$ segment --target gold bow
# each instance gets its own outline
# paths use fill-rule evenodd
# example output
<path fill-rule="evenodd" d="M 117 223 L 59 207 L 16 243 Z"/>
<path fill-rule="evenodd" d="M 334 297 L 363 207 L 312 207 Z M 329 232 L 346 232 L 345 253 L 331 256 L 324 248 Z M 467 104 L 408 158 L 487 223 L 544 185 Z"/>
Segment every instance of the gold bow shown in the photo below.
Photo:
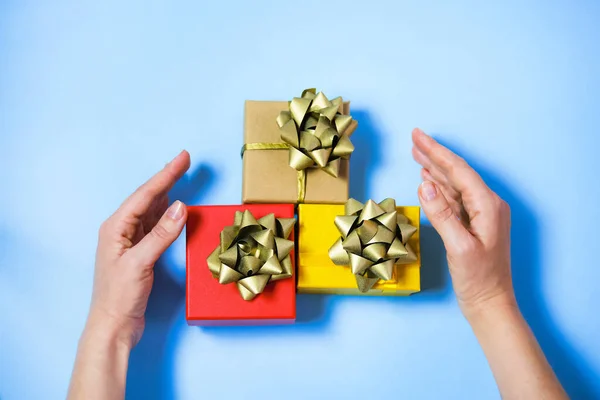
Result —
<path fill-rule="evenodd" d="M 380 279 L 385 280 L 392 279 L 394 265 L 410 263 L 417 260 L 417 256 L 407 242 L 412 235 L 416 232 L 417 228 L 411 225 L 405 216 L 397 212 L 395 200 L 388 198 L 377 204 L 371 200 L 363 204 L 353 199 L 349 199 L 345 206 L 345 215 L 336 217 L 334 223 L 342 236 L 333 245 L 329 250 L 329 256 L 336 265 L 350 265 L 352 272 L 355 276 L 359 290 L 364 293 L 371 289 Z"/>
<path fill-rule="evenodd" d="M 266 215 L 257 221 L 249 210 L 243 212 L 236 211 L 233 225 L 225 227 L 220 233 L 220 246 L 215 249 L 207 259 L 208 267 L 214 278 L 218 279 L 221 284 L 236 282 L 239 292 L 244 300 L 251 300 L 263 291 L 269 281 L 274 281 L 292 277 L 293 269 L 290 253 L 294 246 L 294 242 L 287 239 L 292 232 L 295 222 L 295 218 L 276 218 L 273 213 Z"/>
<path fill-rule="evenodd" d="M 241 152 L 242 157 L 246 150 L 276 150 L 289 149 L 289 165 L 297 170 L 298 203 L 303 203 L 305 198 L 306 184 L 306 168 L 318 167 L 335 178 L 338 178 L 341 159 L 348 159 L 355 148 L 349 138 L 357 126 L 357 121 L 348 115 L 344 115 L 338 112 L 339 108 L 343 103 L 342 97 L 338 97 L 330 101 L 322 92 L 316 93 L 316 89 L 310 88 L 303 91 L 300 98 L 295 98 L 289 102 L 289 111 L 281 111 L 277 118 L 277 123 L 281 132 L 281 138 L 285 143 L 247 143 L 243 145 Z"/>
<path fill-rule="evenodd" d="M 289 111 L 281 111 L 276 121 L 281 131 L 281 139 L 290 146 L 289 165 L 298 171 L 317 166 L 330 175 L 337 178 L 339 174 L 340 160 L 348 158 L 355 149 L 348 136 L 355 130 L 357 125 L 351 116 L 340 114 L 339 109 L 343 102 L 341 96 L 329 101 L 324 93 L 312 88 L 303 91 L 300 98 L 296 97 L 289 104 Z"/>

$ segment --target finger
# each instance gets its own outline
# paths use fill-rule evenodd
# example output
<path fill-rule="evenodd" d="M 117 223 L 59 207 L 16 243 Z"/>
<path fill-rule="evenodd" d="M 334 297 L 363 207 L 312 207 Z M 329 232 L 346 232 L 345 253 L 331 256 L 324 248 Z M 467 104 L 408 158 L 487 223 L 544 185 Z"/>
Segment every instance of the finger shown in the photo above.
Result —
<path fill-rule="evenodd" d="M 118 213 L 130 216 L 142 216 L 148 211 L 153 202 L 156 197 L 162 194 L 166 194 L 173 186 L 185 173 L 190 168 L 190 156 L 188 152 L 184 150 L 161 170 L 135 191 L 122 205 L 117 212 Z"/>
<path fill-rule="evenodd" d="M 461 194 L 459 193 L 453 188 L 448 184 L 444 176 L 438 170 L 434 168 L 430 170 L 425 168 L 421 169 L 421 175 L 424 181 L 432 181 L 438 185 L 442 190 L 449 201 L 453 201 L 461 204 Z"/>
<path fill-rule="evenodd" d="M 442 238 L 447 249 L 454 249 L 459 248 L 461 242 L 472 240 L 471 235 L 458 219 L 447 200 L 436 184 L 430 181 L 424 181 L 419 188 L 419 197 L 424 212 L 433 226 Z"/>
<path fill-rule="evenodd" d="M 461 158 L 448 149 L 437 142 L 418 128 L 415 128 L 412 135 L 417 154 L 413 150 L 413 155 L 416 161 L 431 171 L 434 167 L 440 170 L 446 178 L 450 186 L 460 193 L 479 194 L 487 196 L 491 195 L 491 191 L 476 172 Z"/>
<path fill-rule="evenodd" d="M 427 178 L 423 180 L 433 180 L 436 184 L 441 185 L 452 191 L 453 197 L 458 201 L 461 197 L 460 193 L 459 193 L 451 186 L 446 177 L 431 161 L 431 160 L 415 147 L 413 147 L 412 151 L 413 157 L 430 175 L 432 179 Z"/>
<path fill-rule="evenodd" d="M 142 217 L 142 221 L 144 230 L 144 235 L 150 232 L 152 228 L 156 225 L 169 206 L 169 199 L 167 194 L 164 194 L 155 199 L 153 203 L 150 207 L 147 213 Z"/>
<path fill-rule="evenodd" d="M 414 160 L 424 168 L 428 170 L 433 170 L 435 167 L 429 158 L 422 153 L 416 146 L 413 146 L 412 151 L 412 155 Z M 444 180 L 446 179 L 444 176 Z"/>
<path fill-rule="evenodd" d="M 136 265 L 147 267 L 153 266 L 158 259 L 166 250 L 179 236 L 184 226 L 187 219 L 187 210 L 185 205 L 179 201 L 175 201 L 167 210 L 155 226 L 138 244 L 128 251 L 127 257 L 131 257 Z"/>
<path fill-rule="evenodd" d="M 442 193 L 450 205 L 455 215 L 459 217 L 464 226 L 468 226 L 469 219 L 463 205 L 459 194 L 451 188 L 446 185 L 442 184 L 426 169 L 421 169 L 421 176 L 424 181 L 430 181 L 437 185 L 438 189 L 440 189 Z"/>

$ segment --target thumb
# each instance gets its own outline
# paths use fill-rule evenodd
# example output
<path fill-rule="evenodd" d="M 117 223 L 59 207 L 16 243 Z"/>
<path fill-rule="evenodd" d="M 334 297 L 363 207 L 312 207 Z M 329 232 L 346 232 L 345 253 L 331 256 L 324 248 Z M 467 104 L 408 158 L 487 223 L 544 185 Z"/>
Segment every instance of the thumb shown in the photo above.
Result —
<path fill-rule="evenodd" d="M 469 233 L 458 219 L 444 195 L 434 182 L 424 181 L 419 188 L 419 197 L 424 212 L 433 226 L 440 235 L 447 249 L 460 241 L 468 238 Z"/>
<path fill-rule="evenodd" d="M 175 201 L 166 211 L 158 222 L 148 234 L 135 246 L 130 251 L 135 260 L 145 266 L 152 266 L 173 242 L 179 237 L 187 219 L 187 210 L 186 205 L 179 201 Z"/>

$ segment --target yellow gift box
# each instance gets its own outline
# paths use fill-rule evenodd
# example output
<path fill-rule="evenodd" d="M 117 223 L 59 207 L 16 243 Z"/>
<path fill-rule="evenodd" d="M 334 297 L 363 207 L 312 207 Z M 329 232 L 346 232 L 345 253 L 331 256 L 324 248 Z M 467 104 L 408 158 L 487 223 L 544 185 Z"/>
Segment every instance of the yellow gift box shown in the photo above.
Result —
<path fill-rule="evenodd" d="M 417 231 L 408 241 L 417 256 L 417 261 L 412 263 L 395 265 L 392 278 L 386 281 L 380 280 L 372 289 L 365 293 L 361 293 L 358 289 L 356 280 L 349 266 L 343 266 L 335 265 L 329 256 L 328 250 L 340 236 L 334 222 L 335 217 L 345 213 L 345 205 L 303 204 L 298 205 L 299 233 L 298 237 L 297 288 L 298 293 L 347 294 L 357 295 L 396 296 L 408 295 L 420 291 L 420 207 L 416 206 L 397 207 L 397 211 L 407 217 L 410 224 L 416 227 Z"/>

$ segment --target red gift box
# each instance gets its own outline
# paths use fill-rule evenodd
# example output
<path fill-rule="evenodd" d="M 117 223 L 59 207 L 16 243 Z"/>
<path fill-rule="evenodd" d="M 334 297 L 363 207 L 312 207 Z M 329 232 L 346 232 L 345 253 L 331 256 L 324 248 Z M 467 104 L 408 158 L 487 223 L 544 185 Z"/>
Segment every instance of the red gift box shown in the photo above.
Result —
<path fill-rule="evenodd" d="M 243 299 L 234 283 L 223 285 L 214 278 L 208 267 L 207 259 L 220 242 L 220 232 L 227 226 L 233 225 L 235 212 L 249 210 L 257 220 L 273 212 L 276 218 L 294 218 L 294 206 L 290 204 L 258 204 L 254 205 L 208 206 L 189 206 L 186 233 L 187 238 L 186 247 L 186 318 L 189 325 L 209 326 L 226 325 L 265 325 L 294 323 L 296 316 L 296 300 L 295 285 L 296 275 L 294 251 L 290 252 L 294 275 L 290 278 L 269 282 L 261 294 L 249 301 Z M 295 240 L 293 231 L 288 239 Z"/>

